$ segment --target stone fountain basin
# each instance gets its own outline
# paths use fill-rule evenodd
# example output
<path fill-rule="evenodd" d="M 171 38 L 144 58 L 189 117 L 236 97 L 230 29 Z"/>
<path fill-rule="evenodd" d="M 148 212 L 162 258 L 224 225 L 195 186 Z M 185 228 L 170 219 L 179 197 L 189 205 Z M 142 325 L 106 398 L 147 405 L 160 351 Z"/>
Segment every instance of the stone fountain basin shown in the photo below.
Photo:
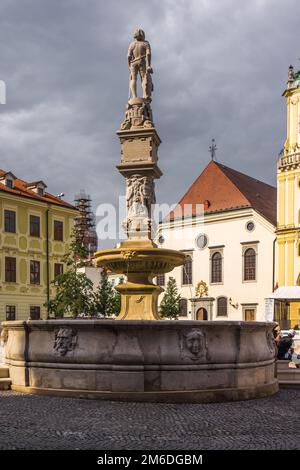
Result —
<path fill-rule="evenodd" d="M 110 249 L 99 251 L 95 254 L 95 257 L 97 264 L 107 268 L 115 273 L 122 274 L 120 273 L 127 274 L 135 273 L 141 276 L 148 275 L 146 276 L 152 275 L 152 277 L 159 273 L 166 273 L 172 271 L 177 266 L 184 264 L 185 255 L 184 253 L 174 250 L 158 248 L 142 248 L 138 246 L 129 249 L 125 247 Z"/>
<path fill-rule="evenodd" d="M 174 402 L 207 402 L 241 400 L 266 396 L 277 392 L 278 384 L 275 374 L 275 350 L 272 335 L 273 323 L 256 322 L 208 321 L 157 321 L 77 320 L 18 321 L 1 323 L 7 337 L 5 360 L 9 367 L 13 390 L 22 392 L 127 401 Z"/>

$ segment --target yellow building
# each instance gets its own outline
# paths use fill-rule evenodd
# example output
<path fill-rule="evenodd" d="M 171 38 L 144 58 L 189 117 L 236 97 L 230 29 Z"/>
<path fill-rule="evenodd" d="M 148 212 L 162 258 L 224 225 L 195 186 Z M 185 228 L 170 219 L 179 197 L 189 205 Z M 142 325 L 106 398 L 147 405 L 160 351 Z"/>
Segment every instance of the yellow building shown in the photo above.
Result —
<path fill-rule="evenodd" d="M 0 171 L 0 303 L 0 322 L 6 320 L 36 318 L 47 318 L 47 311 L 43 304 L 51 297 L 51 280 L 64 269 L 62 258 L 65 252 L 65 246 L 69 241 L 74 218 L 78 212 L 73 206 L 63 201 L 58 197 L 45 192 L 46 184 L 42 181 L 28 183 L 19 179 L 10 172 Z"/>
<path fill-rule="evenodd" d="M 278 188 L 278 200 L 277 245 L 277 280 L 279 287 L 288 286 L 300 286 L 300 70 L 296 74 L 290 65 L 287 88 L 283 94 L 287 101 L 287 136 L 284 147 L 284 152 L 278 162 L 277 180 Z M 286 298 L 286 302 L 282 302 L 277 308 L 275 319 L 286 321 L 287 326 L 292 327 L 300 322 L 300 303 L 296 301 L 290 301 Z"/>

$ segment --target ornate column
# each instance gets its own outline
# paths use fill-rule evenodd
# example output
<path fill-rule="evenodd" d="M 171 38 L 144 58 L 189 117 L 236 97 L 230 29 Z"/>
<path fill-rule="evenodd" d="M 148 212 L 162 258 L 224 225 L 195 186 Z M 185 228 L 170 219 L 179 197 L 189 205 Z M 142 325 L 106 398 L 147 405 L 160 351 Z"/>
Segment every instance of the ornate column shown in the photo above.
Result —
<path fill-rule="evenodd" d="M 152 208 L 156 201 L 155 192 L 155 179 L 159 178 L 162 174 L 157 164 L 158 158 L 157 151 L 161 141 L 154 126 L 149 99 L 141 98 L 134 98 L 129 100 L 125 118 L 117 132 L 121 145 L 121 162 L 117 167 L 120 173 L 125 177 L 126 183 L 126 193 L 127 215 L 124 223 L 124 227 L 128 237 L 127 246 L 132 241 L 154 246 L 152 239 L 152 235 L 155 229 L 152 218 Z"/>

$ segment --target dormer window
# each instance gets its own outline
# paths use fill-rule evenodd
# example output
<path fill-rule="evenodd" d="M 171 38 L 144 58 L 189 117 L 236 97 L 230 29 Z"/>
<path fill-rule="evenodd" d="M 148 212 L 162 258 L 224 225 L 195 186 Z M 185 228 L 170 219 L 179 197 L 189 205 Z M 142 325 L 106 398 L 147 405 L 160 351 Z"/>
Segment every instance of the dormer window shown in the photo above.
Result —
<path fill-rule="evenodd" d="M 26 184 L 26 188 L 30 190 L 43 197 L 45 193 L 46 184 L 42 181 L 38 181 L 36 182 L 28 183 Z"/>
<path fill-rule="evenodd" d="M 16 178 L 11 172 L 7 172 L 7 173 L 2 174 L 0 178 L 0 183 L 4 184 L 5 186 L 9 188 L 13 188 L 14 186 L 14 181 Z"/>
<path fill-rule="evenodd" d="M 44 187 L 40 186 L 38 188 L 37 186 L 37 191 L 38 195 L 43 196 L 44 196 Z"/>

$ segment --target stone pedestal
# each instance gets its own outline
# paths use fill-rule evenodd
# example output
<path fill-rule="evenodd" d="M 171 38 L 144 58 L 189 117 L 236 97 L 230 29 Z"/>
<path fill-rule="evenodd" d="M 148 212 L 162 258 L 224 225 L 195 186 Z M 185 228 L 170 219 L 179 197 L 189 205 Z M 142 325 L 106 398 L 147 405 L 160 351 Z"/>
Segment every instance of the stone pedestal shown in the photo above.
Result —
<path fill-rule="evenodd" d="M 128 103 L 125 119 L 117 133 L 120 140 L 121 148 L 121 162 L 117 167 L 119 171 L 126 180 L 126 188 L 127 216 L 124 222 L 124 228 L 129 239 L 138 241 L 147 239 L 152 241 L 152 233 L 154 229 L 152 218 L 152 205 L 156 203 L 155 194 L 155 187 L 154 180 L 160 178 L 162 173 L 157 164 L 158 158 L 158 148 L 161 142 L 154 126 L 150 104 L 148 100 L 141 98 L 133 98 Z"/>
<path fill-rule="evenodd" d="M 162 288 L 153 284 L 151 285 L 143 283 L 126 282 L 128 283 L 119 285 L 115 288 L 121 293 L 121 309 L 120 313 L 116 319 L 119 320 L 141 320 L 139 319 L 148 320 L 159 320 L 160 318 L 157 307 L 159 294 L 164 290 Z"/>

